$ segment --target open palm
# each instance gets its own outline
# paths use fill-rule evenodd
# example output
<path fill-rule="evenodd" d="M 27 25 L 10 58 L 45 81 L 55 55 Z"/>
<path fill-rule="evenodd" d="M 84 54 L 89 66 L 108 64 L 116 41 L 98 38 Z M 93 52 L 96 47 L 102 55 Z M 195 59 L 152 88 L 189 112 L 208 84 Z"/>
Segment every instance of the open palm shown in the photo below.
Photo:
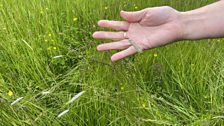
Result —
<path fill-rule="evenodd" d="M 102 44 L 97 47 L 98 51 L 115 50 L 124 50 L 115 54 L 111 57 L 112 61 L 116 61 L 137 53 L 137 49 L 129 43 L 128 39 L 130 39 L 137 43 L 143 50 L 145 50 L 161 46 L 181 39 L 182 35 L 182 30 L 181 32 L 182 26 L 179 20 L 179 12 L 169 7 L 157 7 L 155 8 L 148 8 L 140 11 L 134 12 L 127 12 L 121 11 L 121 15 L 126 21 L 114 21 L 102 20 L 98 22 L 98 25 L 102 27 L 110 28 L 120 31 L 118 32 L 114 32 L 98 31 L 93 34 L 93 38 L 103 39 L 107 39 L 112 40 L 115 42 Z"/>

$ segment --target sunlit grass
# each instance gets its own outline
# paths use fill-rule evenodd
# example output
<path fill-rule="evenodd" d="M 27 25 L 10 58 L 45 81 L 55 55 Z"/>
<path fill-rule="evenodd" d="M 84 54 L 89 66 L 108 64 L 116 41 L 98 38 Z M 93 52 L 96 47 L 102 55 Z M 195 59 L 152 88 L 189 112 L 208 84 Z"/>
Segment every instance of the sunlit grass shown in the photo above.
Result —
<path fill-rule="evenodd" d="M 198 1 L 190 0 L 186 1 L 174 0 L 129 0 L 125 1 L 117 0 L 63 0 L 59 1 L 47 0 L 0 0 L 0 105 L 1 109 L 0 114 L 0 125 L 87 125 L 125 125 L 198 125 L 222 125 L 224 113 L 224 85 L 223 40 L 203 40 L 195 42 L 186 41 L 147 51 L 145 53 L 137 55 L 115 63 L 110 61 L 110 56 L 114 51 L 101 53 L 96 51 L 96 45 L 104 41 L 99 41 L 92 39 L 91 34 L 97 30 L 104 30 L 97 27 L 96 22 L 101 19 L 120 20 L 119 13 L 120 10 L 138 10 L 148 7 L 168 5 L 181 10 L 187 10 L 196 8 L 215 1 Z M 18 98 L 23 98 L 12 105 Z M 82 96 L 78 93 L 85 91 Z M 66 104 L 71 100 L 71 104 Z"/>

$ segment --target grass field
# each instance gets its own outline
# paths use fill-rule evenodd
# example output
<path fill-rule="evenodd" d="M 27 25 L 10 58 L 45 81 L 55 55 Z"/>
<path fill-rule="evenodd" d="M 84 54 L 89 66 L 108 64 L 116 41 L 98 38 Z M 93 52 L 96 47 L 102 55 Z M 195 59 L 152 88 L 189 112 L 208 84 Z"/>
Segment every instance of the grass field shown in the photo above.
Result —
<path fill-rule="evenodd" d="M 224 51 L 224 39 L 179 42 L 168 46 L 150 50 L 118 62 L 114 63 L 110 61 L 110 56 L 116 51 L 106 52 L 97 52 L 96 47 L 98 44 L 107 41 L 99 41 L 92 38 L 92 33 L 97 30 L 105 30 L 97 27 L 96 22 L 101 19 L 120 20 L 119 14 L 120 10 L 138 10 L 149 7 L 168 5 L 181 11 L 185 11 L 203 6 L 216 0 L 188 0 L 184 1 L 180 0 L 0 0 L 0 126 L 21 126 L 25 125 L 44 126 L 70 125 L 75 126 L 103 126 L 108 125 L 115 126 L 119 125 L 124 126 L 132 125 L 147 126 L 160 126 L 173 125 L 180 126 L 184 125 L 201 126 L 220 126 L 224 124 L 224 59 L 223 55 Z M 66 103 L 83 90 L 85 92 L 78 99 L 69 104 Z M 11 106 L 12 102 L 21 97 L 23 98 L 18 102 Z M 62 117 L 58 117 L 60 113 L 69 109 Z"/>

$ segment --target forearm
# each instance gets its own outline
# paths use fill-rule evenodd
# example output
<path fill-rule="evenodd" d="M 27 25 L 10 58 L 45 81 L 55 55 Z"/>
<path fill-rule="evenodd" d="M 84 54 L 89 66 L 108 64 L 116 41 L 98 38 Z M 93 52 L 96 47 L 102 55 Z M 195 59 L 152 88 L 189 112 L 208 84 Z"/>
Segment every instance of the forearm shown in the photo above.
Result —
<path fill-rule="evenodd" d="M 183 39 L 196 39 L 215 38 L 224 37 L 224 2 L 223 0 L 207 6 L 206 6 L 202 8 L 186 12 L 181 12 L 181 17 L 180 19 L 183 25 Z"/>

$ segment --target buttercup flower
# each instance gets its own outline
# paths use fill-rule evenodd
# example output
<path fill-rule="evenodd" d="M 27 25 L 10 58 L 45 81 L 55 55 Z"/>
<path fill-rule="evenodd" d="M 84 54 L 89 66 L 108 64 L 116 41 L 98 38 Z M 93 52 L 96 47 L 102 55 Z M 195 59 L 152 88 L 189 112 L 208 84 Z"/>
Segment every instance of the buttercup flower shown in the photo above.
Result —
<path fill-rule="evenodd" d="M 78 19 L 79 18 L 75 17 L 74 16 L 73 21 L 77 21 Z"/>
<path fill-rule="evenodd" d="M 8 96 L 11 96 L 9 97 L 13 96 L 13 92 L 11 90 L 8 92 Z"/>
<path fill-rule="evenodd" d="M 158 57 L 158 53 L 157 55 L 155 52 L 154 57 Z"/>

